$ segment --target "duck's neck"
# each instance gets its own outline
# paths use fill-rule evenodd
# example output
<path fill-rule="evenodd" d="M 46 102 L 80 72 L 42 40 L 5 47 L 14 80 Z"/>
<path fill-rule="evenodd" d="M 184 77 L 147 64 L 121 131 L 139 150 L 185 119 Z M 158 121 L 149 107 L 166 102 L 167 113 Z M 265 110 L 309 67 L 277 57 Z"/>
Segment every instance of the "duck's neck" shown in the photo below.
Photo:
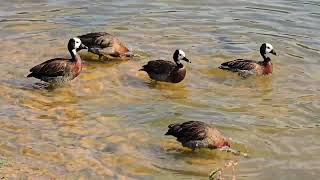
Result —
<path fill-rule="evenodd" d="M 81 61 L 81 59 L 79 55 L 77 54 L 76 49 L 72 49 L 70 52 L 72 59 L 71 57 L 71 61 L 76 62 Z"/>
<path fill-rule="evenodd" d="M 177 66 L 179 69 L 184 67 L 184 66 L 181 62 L 180 60 L 176 60 L 175 62 Z"/>
<path fill-rule="evenodd" d="M 263 62 L 266 63 L 270 62 L 271 61 L 270 56 L 269 58 L 267 54 L 262 54 L 261 52 L 261 56 L 263 57 Z"/>

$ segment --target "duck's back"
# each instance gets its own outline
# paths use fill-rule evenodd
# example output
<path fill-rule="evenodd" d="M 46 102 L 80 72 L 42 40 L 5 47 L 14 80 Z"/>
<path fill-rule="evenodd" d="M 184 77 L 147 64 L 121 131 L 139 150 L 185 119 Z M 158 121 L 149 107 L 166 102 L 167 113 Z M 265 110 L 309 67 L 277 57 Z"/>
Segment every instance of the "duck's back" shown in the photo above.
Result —
<path fill-rule="evenodd" d="M 129 50 L 123 42 L 118 38 L 117 37 L 106 32 L 96 32 L 92 33 L 89 33 L 84 35 L 78 36 L 83 44 L 90 48 L 106 48 L 111 47 L 113 48 L 115 53 L 118 55 L 124 54 L 129 52 Z"/>
<path fill-rule="evenodd" d="M 178 123 L 169 125 L 169 129 L 166 135 L 171 135 L 176 137 L 178 141 L 183 142 L 198 140 L 202 140 L 206 138 L 207 136 L 208 128 L 206 124 L 202 122 L 198 121 L 187 121 L 189 122 L 180 123 L 182 124 Z"/>
<path fill-rule="evenodd" d="M 256 69 L 254 68 L 258 65 L 257 63 L 259 62 L 252 60 L 241 59 L 237 59 L 235 60 L 226 62 L 221 64 L 222 65 L 218 68 L 229 70 L 232 71 L 245 70 L 249 70 Z"/>
<path fill-rule="evenodd" d="M 110 34 L 105 32 L 96 32 L 94 33 L 90 33 L 79 36 L 78 36 L 83 44 L 87 46 L 88 47 L 99 47 L 103 48 L 112 45 L 112 41 L 114 37 Z"/>
<path fill-rule="evenodd" d="M 149 61 L 146 65 L 145 64 L 141 70 L 142 70 L 147 72 L 151 79 L 162 81 L 167 81 L 171 74 L 175 69 L 177 66 L 176 64 L 170 61 L 160 60 L 152 60 L 154 61 Z"/>
<path fill-rule="evenodd" d="M 166 135 L 171 135 L 177 138 L 177 140 L 183 144 L 185 146 L 193 149 L 197 147 L 218 148 L 225 146 L 229 146 L 228 142 L 222 134 L 214 127 L 210 125 L 200 121 L 186 121 L 188 122 L 173 124 L 169 125 L 169 129 Z"/>

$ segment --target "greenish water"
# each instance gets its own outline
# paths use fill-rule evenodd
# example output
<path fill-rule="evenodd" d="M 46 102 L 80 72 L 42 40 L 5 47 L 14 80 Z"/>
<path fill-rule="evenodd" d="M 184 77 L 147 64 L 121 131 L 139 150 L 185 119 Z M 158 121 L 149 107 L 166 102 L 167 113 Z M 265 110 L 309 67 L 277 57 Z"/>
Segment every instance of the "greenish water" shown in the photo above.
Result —
<path fill-rule="evenodd" d="M 254 1 L 244 0 L 234 1 L 228 0 L 216 2 L 181 0 L 169 1 L 164 0 L 152 1 L 79 1 L 63 0 L 29 1 L 13 0 L 0 3 L 0 156 L 6 158 L 6 165 L 0 168 L 0 176 L 13 178 L 102 179 L 206 179 L 211 171 L 222 166 L 230 160 L 237 160 L 236 175 L 238 179 L 317 179 L 320 172 L 320 133 L 319 129 L 320 109 L 320 57 L 320 1 L 284 0 Z M 119 36 L 140 56 L 131 61 L 110 62 L 85 61 L 82 74 L 68 85 L 54 90 L 50 90 L 35 88 L 36 79 L 25 79 L 30 67 L 53 57 L 69 57 L 66 47 L 68 39 L 75 36 L 94 31 L 106 31 Z M 164 137 L 168 123 L 198 120 L 216 125 L 225 135 L 232 138 L 234 142 L 233 146 L 249 154 L 249 158 L 238 157 L 221 152 L 204 150 L 193 152 L 183 148 L 171 137 Z M 146 74 L 137 70 L 149 60 L 160 58 L 171 59 L 173 51 L 178 48 L 183 49 L 193 64 L 187 64 L 187 78 L 181 84 L 168 84 L 164 83 L 152 84 Z M 280 56 L 273 57 L 274 72 L 271 76 L 243 79 L 230 73 L 216 69 L 222 62 L 243 57 L 259 59 L 258 49 L 262 42 L 270 42 Z M 225 174 L 230 179 L 231 173 Z"/>

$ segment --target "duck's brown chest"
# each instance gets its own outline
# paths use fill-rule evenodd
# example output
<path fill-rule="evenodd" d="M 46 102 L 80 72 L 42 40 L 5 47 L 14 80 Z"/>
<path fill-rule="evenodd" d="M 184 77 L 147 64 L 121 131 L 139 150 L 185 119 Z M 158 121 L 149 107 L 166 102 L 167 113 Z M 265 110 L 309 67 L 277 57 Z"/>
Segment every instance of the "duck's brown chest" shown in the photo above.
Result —
<path fill-rule="evenodd" d="M 268 63 L 264 65 L 263 72 L 264 75 L 271 74 L 273 71 L 273 66 L 271 62 L 268 62 Z"/>
<path fill-rule="evenodd" d="M 209 147 L 214 148 L 220 148 L 227 145 L 228 147 L 228 141 L 226 139 L 216 128 L 210 127 L 211 128 L 207 128 L 207 138 L 206 138 L 209 143 Z"/>
<path fill-rule="evenodd" d="M 115 54 L 120 55 L 118 56 L 123 55 L 129 52 L 129 50 L 120 39 L 114 37 L 113 39 L 113 43 L 112 43 L 114 51 L 115 51 Z"/>
<path fill-rule="evenodd" d="M 82 63 L 80 57 L 76 57 L 76 61 L 73 65 L 72 68 L 72 73 L 74 78 L 78 76 L 80 73 L 82 69 Z"/>
<path fill-rule="evenodd" d="M 173 71 L 170 76 L 170 82 L 174 83 L 178 83 L 180 82 L 185 78 L 186 74 L 186 67 L 184 67 Z"/>

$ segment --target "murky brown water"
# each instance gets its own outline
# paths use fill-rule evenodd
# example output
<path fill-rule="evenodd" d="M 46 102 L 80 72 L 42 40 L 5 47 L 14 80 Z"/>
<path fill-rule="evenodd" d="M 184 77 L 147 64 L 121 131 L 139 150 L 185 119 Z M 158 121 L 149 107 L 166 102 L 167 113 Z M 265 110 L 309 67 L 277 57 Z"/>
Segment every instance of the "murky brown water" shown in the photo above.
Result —
<path fill-rule="evenodd" d="M 176 0 L 107 2 L 102 0 L 94 1 L 49 0 L 40 2 L 33 0 L 0 1 L 0 122 L 0 156 L 6 163 L 0 167 L 1 177 L 30 178 L 87 179 L 109 178 L 120 179 L 206 179 L 210 171 L 221 166 L 230 160 L 238 160 L 237 179 L 317 179 L 320 174 L 320 133 L 319 129 L 320 109 L 320 52 L 320 2 L 315 0 L 273 0 L 237 1 L 227 0 L 216 2 Z M 36 79 L 26 79 L 29 68 L 52 57 L 69 56 L 65 46 L 70 37 L 93 31 L 106 31 L 119 35 L 139 56 L 132 61 L 116 62 L 106 62 L 86 61 L 82 74 L 69 85 L 53 90 L 35 88 Z M 164 136 L 168 124 L 189 120 L 199 120 L 214 124 L 235 141 L 236 148 L 249 153 L 250 158 L 237 157 L 221 152 L 204 150 L 193 152 L 183 148 L 173 138 Z M 273 58 L 275 70 L 273 76 L 244 79 L 218 69 L 219 63 L 241 57 L 259 58 L 258 48 L 262 42 L 271 42 L 280 56 Z M 188 65 L 188 76 L 181 84 L 150 83 L 147 75 L 136 70 L 150 59 L 163 58 L 170 59 L 175 48 L 182 48 L 193 63 Z"/>

